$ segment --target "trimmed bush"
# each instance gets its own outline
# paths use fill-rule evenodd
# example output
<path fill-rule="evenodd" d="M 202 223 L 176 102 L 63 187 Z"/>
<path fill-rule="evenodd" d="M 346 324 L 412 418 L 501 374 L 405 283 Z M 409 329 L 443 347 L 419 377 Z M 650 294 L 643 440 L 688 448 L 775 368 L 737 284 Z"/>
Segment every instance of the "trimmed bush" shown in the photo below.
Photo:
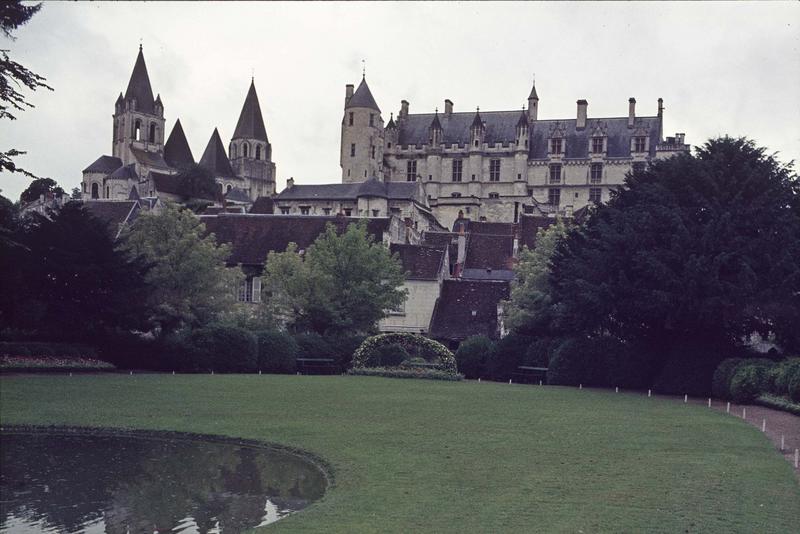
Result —
<path fill-rule="evenodd" d="M 209 326 L 193 331 L 190 337 L 191 349 L 195 369 L 202 371 L 207 370 L 213 370 L 219 372 L 250 372 L 256 370 L 258 362 L 258 345 L 256 337 L 248 331 L 238 327 L 228 326 Z"/>
<path fill-rule="evenodd" d="M 410 359 L 409 354 L 402 345 L 397 344 L 381 345 L 376 348 L 367 364 L 368 367 L 397 367 L 402 363 Z"/>
<path fill-rule="evenodd" d="M 461 374 L 444 371 L 437 369 L 409 368 L 394 368 L 372 367 L 361 367 L 351 369 L 347 374 L 361 376 L 377 376 L 391 378 L 415 378 L 439 380 L 452 381 L 459 381 L 465 378 Z"/>
<path fill-rule="evenodd" d="M 341 370 L 345 370 L 351 367 L 354 353 L 367 337 L 362 335 L 357 335 L 353 336 L 339 336 L 325 337 L 335 354 L 335 358 L 338 365 Z"/>
<path fill-rule="evenodd" d="M 486 336 L 479 335 L 470 337 L 461 342 L 455 354 L 458 371 L 464 375 L 467 379 L 475 379 L 488 376 L 487 364 L 492 358 L 494 350 L 494 342 Z"/>
<path fill-rule="evenodd" d="M 766 388 L 766 371 L 764 366 L 754 365 L 740 364 L 735 371 L 730 382 L 730 392 L 732 400 L 739 403 L 749 403 L 754 401 Z"/>
<path fill-rule="evenodd" d="M 509 379 L 516 372 L 524 357 L 529 346 L 533 340 L 530 337 L 512 332 L 498 341 L 495 346 L 492 356 L 488 361 L 487 365 L 489 374 L 492 379 L 504 381 Z"/>
<path fill-rule="evenodd" d="M 564 338 L 558 343 L 551 357 L 547 374 L 548 385 L 600 385 L 597 380 L 591 380 L 591 377 L 596 376 L 597 363 L 594 357 L 594 347 L 590 340 L 582 338 Z"/>
<path fill-rule="evenodd" d="M 800 376 L 800 358 L 790 358 L 777 364 L 768 371 L 768 379 L 770 392 L 777 395 L 789 397 L 789 385 L 792 379 L 796 376 Z"/>
<path fill-rule="evenodd" d="M 719 364 L 714 372 L 712 380 L 712 393 L 715 398 L 727 400 L 731 400 L 732 398 L 730 387 L 731 380 L 738 367 L 744 360 L 741 358 L 730 358 L 723 361 Z"/>
<path fill-rule="evenodd" d="M 299 352 L 299 348 L 295 339 L 286 332 L 269 330 L 265 330 L 256 333 L 258 348 L 258 362 L 257 366 L 259 370 L 269 373 L 280 374 L 294 374 L 296 371 L 296 359 Z"/>
<path fill-rule="evenodd" d="M 325 338 L 318 334 L 313 332 L 304 333 L 298 334 L 294 337 L 299 349 L 297 357 L 302 358 L 323 359 L 324 358 L 337 359 L 337 352 Z"/>
<path fill-rule="evenodd" d="M 376 361 L 376 352 L 380 346 L 397 345 L 402 346 L 411 357 L 421 357 L 427 362 L 435 365 L 437 369 L 454 373 L 456 372 L 456 364 L 454 356 L 450 350 L 440 343 L 420 335 L 401 333 L 392 333 L 373 336 L 366 339 L 353 354 L 353 368 L 359 368 L 368 367 L 370 362 Z"/>

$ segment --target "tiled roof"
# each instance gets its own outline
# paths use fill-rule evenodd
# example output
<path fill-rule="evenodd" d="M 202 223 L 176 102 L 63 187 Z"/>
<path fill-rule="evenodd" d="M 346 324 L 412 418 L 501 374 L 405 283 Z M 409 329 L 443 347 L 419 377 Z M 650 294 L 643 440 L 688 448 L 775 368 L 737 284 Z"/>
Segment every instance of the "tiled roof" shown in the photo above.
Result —
<path fill-rule="evenodd" d="M 146 167 L 155 168 L 169 169 L 169 166 L 163 157 L 163 155 L 157 152 L 153 152 L 139 149 L 140 148 L 131 147 L 130 149 L 139 164 Z"/>
<path fill-rule="evenodd" d="M 162 193 L 171 194 L 183 197 L 187 197 L 185 190 L 180 181 L 178 175 L 172 175 L 156 172 L 151 172 L 150 175 L 155 187 L 157 193 Z M 218 200 L 213 195 L 206 193 L 201 193 L 197 198 L 204 200 L 214 201 Z"/>
<path fill-rule="evenodd" d="M 416 280 L 437 280 L 444 261 L 444 248 L 435 248 L 426 246 L 402 244 L 391 244 L 390 249 L 391 253 L 398 255 L 404 270 L 407 274 L 407 279 Z"/>
<path fill-rule="evenodd" d="M 516 143 L 516 126 L 519 115 L 519 110 L 514 111 L 482 112 L 480 117 L 485 127 L 484 141 L 492 145 L 496 143 Z M 477 117 L 476 112 L 462 112 L 458 113 L 445 113 L 438 116 L 442 128 L 441 141 L 444 145 L 459 144 L 469 144 L 471 140 L 471 127 L 473 122 Z M 398 121 L 398 145 L 427 145 L 429 141 L 429 128 L 436 114 L 411 114 Z"/>
<path fill-rule="evenodd" d="M 256 91 L 254 84 L 254 80 L 252 80 L 236 126 L 232 139 L 253 139 L 268 142 L 268 139 Z"/>
<path fill-rule="evenodd" d="M 519 247 L 526 246 L 530 249 L 534 249 L 536 242 L 536 238 L 539 228 L 547 228 L 557 222 L 555 218 L 530 215 L 523 214 L 520 219 L 519 228 Z"/>
<path fill-rule="evenodd" d="M 251 207 L 249 213 L 254 214 L 274 214 L 274 200 L 270 197 L 262 196 L 257 198 Z"/>
<path fill-rule="evenodd" d="M 374 109 L 380 113 L 380 110 L 366 82 L 364 77 L 356 90 L 344 107 L 347 108 L 361 107 Z"/>
<path fill-rule="evenodd" d="M 232 202 L 246 203 L 250 203 L 251 199 L 247 193 L 238 187 L 234 187 L 225 194 L 225 199 Z"/>
<path fill-rule="evenodd" d="M 136 164 L 132 163 L 121 167 L 116 170 L 110 175 L 109 174 L 108 179 L 114 179 L 131 180 L 138 181 L 138 176 L 135 170 L 135 165 Z"/>
<path fill-rule="evenodd" d="M 208 231 L 215 234 L 218 242 L 228 243 L 232 245 L 232 253 L 228 261 L 232 264 L 263 265 L 270 251 L 283 252 L 290 242 L 295 242 L 300 250 L 306 249 L 324 231 L 328 223 L 335 224 L 341 232 L 350 224 L 356 223 L 363 219 L 343 217 L 300 216 L 284 215 L 256 215 L 252 214 L 239 215 L 200 216 Z M 389 218 L 369 218 L 367 222 L 367 229 L 377 243 L 382 241 L 383 233 L 389 229 Z"/>
<path fill-rule="evenodd" d="M 371 197 L 388 198 L 387 185 L 373 177 L 359 184 L 357 191 L 357 197 Z"/>
<path fill-rule="evenodd" d="M 445 247 L 448 251 L 448 259 L 451 266 L 455 265 L 457 261 L 458 251 L 457 238 L 459 234 L 448 232 L 435 232 L 427 231 L 423 233 L 422 240 L 422 244 L 426 246 L 445 249 Z"/>
<path fill-rule="evenodd" d="M 479 221 L 473 221 L 469 219 L 458 219 L 454 222 L 453 231 L 457 231 L 459 225 L 463 226 L 465 231 L 475 233 L 495 235 L 514 235 L 514 223 L 491 222 Z"/>
<path fill-rule="evenodd" d="M 83 202 L 83 205 L 91 215 L 108 225 L 115 238 L 119 235 L 123 224 L 129 224 L 133 222 L 138 214 L 139 208 L 138 202 L 134 200 L 117 201 L 105 200 L 88 200 Z"/>
<path fill-rule="evenodd" d="M 82 171 L 84 173 L 99 173 L 108 174 L 113 172 L 122 166 L 122 162 L 120 158 L 104 155 L 96 160 Z"/>
<path fill-rule="evenodd" d="M 460 341 L 472 335 L 484 335 L 494 338 L 498 338 L 497 305 L 501 301 L 509 298 L 509 283 L 504 281 L 483 281 L 445 280 L 433 314 L 430 332 L 431 337 L 438 339 Z"/>
<path fill-rule="evenodd" d="M 215 128 L 202 156 L 200 160 L 199 164 L 212 172 L 215 176 L 226 177 L 237 177 L 233 171 L 221 140 L 218 130 Z"/>
<path fill-rule="evenodd" d="M 466 253 L 465 265 L 464 269 L 477 269 L 510 270 L 513 264 L 513 237 L 510 235 L 493 235 L 481 234 L 470 232 Z"/>
<path fill-rule="evenodd" d="M 373 178 L 365 182 L 357 183 L 317 184 L 297 185 L 284 189 L 275 199 L 280 200 L 354 200 L 361 196 L 378 196 L 387 198 L 391 200 L 414 200 L 423 204 L 425 198 L 420 196 L 419 182 L 380 182 Z"/>
<path fill-rule="evenodd" d="M 195 164 L 194 158 L 183 129 L 179 118 L 175 124 L 164 147 L 164 160 L 172 167 L 178 169 L 185 169 L 190 167 Z"/>
<path fill-rule="evenodd" d="M 125 102 L 136 98 L 136 110 L 150 114 L 154 114 L 154 103 L 155 103 L 151 86 L 141 47 L 140 48 L 129 83 L 125 95 Z"/>

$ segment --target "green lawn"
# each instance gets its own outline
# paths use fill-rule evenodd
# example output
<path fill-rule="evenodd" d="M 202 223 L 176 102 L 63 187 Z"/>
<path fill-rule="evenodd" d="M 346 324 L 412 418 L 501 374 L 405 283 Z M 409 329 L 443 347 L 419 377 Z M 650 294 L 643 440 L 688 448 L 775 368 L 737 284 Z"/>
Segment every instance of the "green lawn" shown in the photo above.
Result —
<path fill-rule="evenodd" d="M 461 383 L 357 377 L 236 376 L 224 375 L 78 375 L 68 376 L 7 376 L 0 378 L 0 421 L 5 424 L 21 423 L 165 429 L 253 438 L 304 448 L 326 458 L 334 468 L 335 484 L 323 500 L 298 514 L 276 523 L 273 528 L 294 532 L 705 532 L 797 532 L 800 509 L 800 487 L 790 468 L 758 430 L 737 419 L 706 408 L 639 395 L 564 388 L 466 382 Z"/>

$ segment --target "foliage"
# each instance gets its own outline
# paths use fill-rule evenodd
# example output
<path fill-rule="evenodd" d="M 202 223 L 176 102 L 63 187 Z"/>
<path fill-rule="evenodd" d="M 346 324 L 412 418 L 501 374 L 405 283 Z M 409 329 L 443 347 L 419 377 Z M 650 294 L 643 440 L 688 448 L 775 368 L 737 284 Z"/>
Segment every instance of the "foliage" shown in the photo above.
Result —
<path fill-rule="evenodd" d="M 550 282 L 551 262 L 557 243 L 566 236 L 570 228 L 560 217 L 555 223 L 547 228 L 539 228 L 534 250 L 524 247 L 519 255 L 519 261 L 514 267 L 515 279 L 511 284 L 510 300 L 504 304 L 507 325 L 510 329 L 532 334 L 540 333 L 547 330 L 552 317 L 552 302 Z"/>
<path fill-rule="evenodd" d="M 16 356 L 6 356 L 4 355 L 0 357 L 0 370 L 17 371 L 67 371 L 76 370 L 87 371 L 91 370 L 102 371 L 107 371 L 112 370 L 116 367 L 110 363 L 96 359 L 80 357 L 61 358 L 50 356 L 46 357 L 26 356 L 22 355 Z"/>
<path fill-rule="evenodd" d="M 777 364 L 768 370 L 769 388 L 771 392 L 777 395 L 788 396 L 790 383 L 793 378 L 800 375 L 800 358 L 790 358 Z"/>
<path fill-rule="evenodd" d="M 398 345 L 404 348 L 411 357 L 422 357 L 427 363 L 435 364 L 437 369 L 456 373 L 456 363 L 455 358 L 451 351 L 438 342 L 420 335 L 405 333 L 391 333 L 387 334 L 381 334 L 367 338 L 356 351 L 353 356 L 353 368 L 367 367 L 370 362 L 376 361 L 376 354 L 380 347 L 388 345 Z"/>
<path fill-rule="evenodd" d="M 788 384 L 788 397 L 793 401 L 800 404 L 800 374 L 794 373 Z"/>
<path fill-rule="evenodd" d="M 717 367 L 725 358 L 737 354 L 737 351 L 725 346 L 712 347 L 708 345 L 687 345 L 675 346 L 658 359 L 662 359 L 663 363 L 660 371 L 653 384 L 653 389 L 662 393 L 682 395 L 686 394 L 694 396 L 711 396 L 711 390 L 713 375 Z M 656 348 L 650 348 L 653 354 L 661 354 Z"/>
<path fill-rule="evenodd" d="M 764 367 L 753 365 L 739 365 L 731 378 L 729 389 L 731 394 L 731 399 L 738 403 L 749 403 L 755 400 L 766 388 L 766 373 Z"/>
<path fill-rule="evenodd" d="M 367 367 L 397 367 L 410 358 L 409 354 L 402 345 L 396 344 L 379 345 L 372 353 L 366 364 Z"/>
<path fill-rule="evenodd" d="M 255 370 L 258 364 L 258 343 L 256 338 L 252 333 L 237 327 L 212 325 L 192 331 L 190 338 L 193 370 L 203 371 L 212 370 L 218 372 L 250 372 Z"/>
<path fill-rule="evenodd" d="M 156 289 L 149 298 L 150 321 L 167 334 L 185 326 L 197 327 L 206 324 L 236 309 L 237 303 L 235 291 L 243 277 L 240 267 L 226 267 L 226 260 L 230 254 L 230 248 L 227 244 L 217 245 L 214 235 L 206 235 L 205 226 L 188 210 L 183 210 L 171 205 L 166 205 L 160 214 L 147 213 L 140 215 L 125 238 L 125 247 L 132 255 L 142 257 L 152 265 L 147 275 L 147 282 Z"/>
<path fill-rule="evenodd" d="M 298 330 L 309 330 L 321 333 L 368 332 L 373 330 L 378 320 L 386 316 L 387 310 L 395 308 L 405 300 L 406 291 L 400 287 L 405 278 L 400 264 L 381 243 L 373 243 L 364 221 L 349 225 L 340 235 L 334 225 L 329 224 L 326 229 L 306 251 L 304 257 L 299 254 L 295 244 L 290 244 L 285 252 L 269 252 L 264 273 L 263 286 L 272 297 L 264 302 L 274 315 Z"/>
<path fill-rule="evenodd" d="M 268 373 L 291 374 L 295 373 L 296 369 L 296 360 L 299 351 L 299 347 L 297 343 L 288 333 L 282 331 L 268 330 L 256 332 L 258 347 L 258 369 Z"/>
<path fill-rule="evenodd" d="M 20 201 L 26 203 L 34 201 L 40 198 L 41 195 L 45 195 L 52 194 L 59 197 L 65 194 L 63 189 L 59 186 L 56 181 L 50 178 L 35 178 L 30 184 L 20 195 Z"/>
<path fill-rule="evenodd" d="M 3 326 L 36 330 L 41 339 L 56 339 L 62 341 L 96 338 L 108 330 L 120 327 L 131 329 L 144 327 L 147 269 L 143 262 L 118 250 L 104 223 L 94 218 L 77 203 L 67 203 L 49 219 L 35 214 L 24 224 L 11 233 L 9 241 L 0 241 L 0 289 L 4 297 L 0 301 L 0 320 Z"/>
<path fill-rule="evenodd" d="M 407 378 L 426 379 L 450 381 L 458 381 L 463 380 L 464 376 L 455 372 L 438 369 L 415 367 L 393 367 L 355 367 L 347 372 L 347 374 L 361 376 L 376 376 L 390 378 Z"/>
<path fill-rule="evenodd" d="M 555 347 L 553 339 L 548 337 L 543 337 L 533 341 L 528 347 L 521 363 L 527 366 L 547 368 L 550 360 L 551 354 Z"/>
<path fill-rule="evenodd" d="M 220 187 L 216 182 L 215 178 L 212 172 L 199 164 L 195 164 L 190 167 L 181 171 L 176 177 L 179 189 L 183 197 L 187 199 L 198 199 L 215 200 L 221 197 L 221 192 Z M 196 206 L 202 206 L 201 212 L 208 204 L 197 201 Z"/>
<path fill-rule="evenodd" d="M 342 334 L 344 335 L 329 336 L 326 338 L 334 353 L 337 364 L 340 370 L 344 370 L 351 367 L 354 353 L 367 337 L 362 335 L 354 335 Z"/>
<path fill-rule="evenodd" d="M 712 393 L 715 398 L 726 400 L 731 400 L 730 382 L 738 367 L 744 360 L 741 358 L 729 358 L 721 362 L 717 367 L 714 372 L 712 380 Z"/>
<path fill-rule="evenodd" d="M 522 361 L 528 347 L 533 340 L 531 337 L 514 332 L 512 332 L 496 342 L 491 358 L 487 362 L 487 369 L 491 378 L 497 380 L 508 380 L 517 370 Z"/>
<path fill-rule="evenodd" d="M 32 91 L 42 88 L 53 91 L 52 87 L 45 83 L 45 78 L 33 72 L 10 58 L 7 50 L 0 50 L 0 119 L 16 120 L 16 113 L 34 107 L 18 89 L 23 86 Z M 18 0 L 0 2 L 0 31 L 8 38 L 13 39 L 12 32 L 26 23 L 36 13 L 41 9 L 41 4 L 25 5 Z M 27 153 L 13 148 L 0 152 L 0 172 L 19 172 L 32 178 L 38 177 L 19 167 L 14 163 L 13 158 Z"/>
<path fill-rule="evenodd" d="M 462 374 L 469 379 L 475 379 L 488 376 L 488 363 L 493 358 L 494 346 L 494 342 L 486 336 L 480 335 L 476 335 L 468 338 L 461 342 L 455 354 L 455 358 L 457 363 L 458 372 Z"/>
<path fill-rule="evenodd" d="M 322 336 L 314 332 L 297 334 L 294 338 L 299 348 L 298 357 L 316 359 L 336 359 L 337 355 L 335 348 Z"/>
<path fill-rule="evenodd" d="M 11 357 L 20 356 L 45 357 L 68 358 L 76 358 L 97 359 L 97 351 L 93 348 L 89 346 L 80 344 L 37 342 L 0 342 L 0 356 L 7 356 Z"/>
<path fill-rule="evenodd" d="M 800 416 L 800 401 L 793 401 L 786 397 L 778 396 L 767 394 L 761 394 L 754 402 L 756 404 L 783 411 L 799 416 Z"/>

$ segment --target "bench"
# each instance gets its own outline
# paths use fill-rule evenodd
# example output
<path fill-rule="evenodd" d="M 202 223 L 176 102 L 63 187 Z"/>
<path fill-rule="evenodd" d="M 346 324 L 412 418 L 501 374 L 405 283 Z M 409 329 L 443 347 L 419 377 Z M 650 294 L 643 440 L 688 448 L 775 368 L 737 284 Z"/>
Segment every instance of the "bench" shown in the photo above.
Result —
<path fill-rule="evenodd" d="M 512 375 L 516 377 L 518 382 L 527 383 L 534 383 L 540 380 L 542 381 L 546 381 L 546 374 L 549 369 L 545 367 L 523 366 L 518 366 L 517 371 Z"/>
<path fill-rule="evenodd" d="M 296 358 L 297 371 L 302 374 L 336 374 L 338 371 L 338 367 L 334 359 L 328 358 Z"/>

